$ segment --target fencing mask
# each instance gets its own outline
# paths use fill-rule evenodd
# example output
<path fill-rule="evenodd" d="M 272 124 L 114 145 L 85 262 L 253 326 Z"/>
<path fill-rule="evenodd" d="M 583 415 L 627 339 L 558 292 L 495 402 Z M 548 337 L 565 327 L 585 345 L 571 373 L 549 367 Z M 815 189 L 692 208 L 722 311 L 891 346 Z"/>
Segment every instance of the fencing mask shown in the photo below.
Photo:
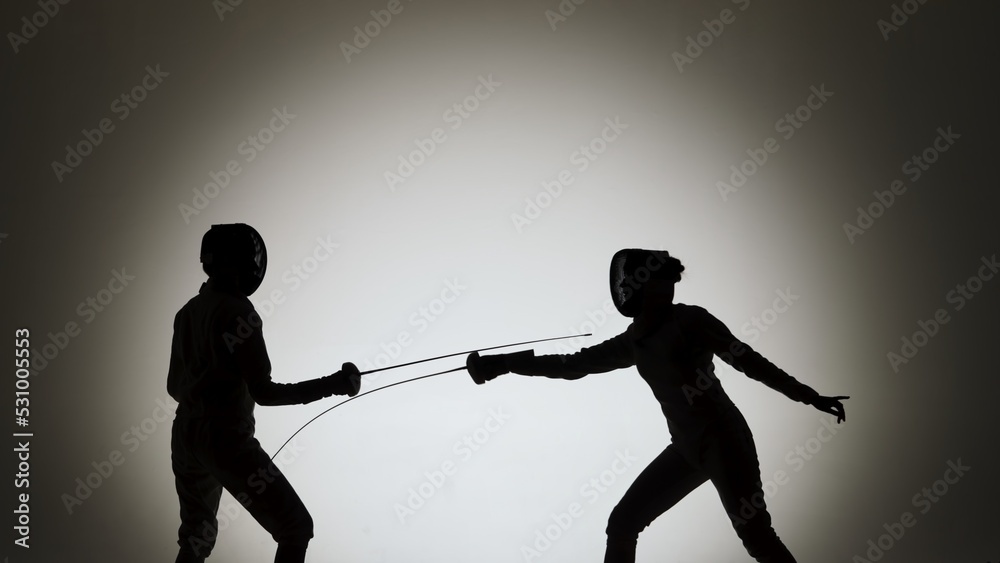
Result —
<path fill-rule="evenodd" d="M 259 233 L 251 226 L 241 223 L 235 224 L 217 224 L 212 226 L 202 239 L 200 259 L 204 270 L 210 277 L 223 268 L 236 270 L 238 289 L 246 296 L 252 295 L 261 284 L 266 271 L 267 255 L 265 244 Z"/>
<path fill-rule="evenodd" d="M 641 308 L 644 283 L 652 279 L 668 281 L 676 283 L 684 269 L 683 265 L 666 251 L 637 249 L 621 249 L 612 257 L 610 269 L 610 288 L 613 302 L 617 310 L 626 317 L 634 317 L 638 315 Z"/>

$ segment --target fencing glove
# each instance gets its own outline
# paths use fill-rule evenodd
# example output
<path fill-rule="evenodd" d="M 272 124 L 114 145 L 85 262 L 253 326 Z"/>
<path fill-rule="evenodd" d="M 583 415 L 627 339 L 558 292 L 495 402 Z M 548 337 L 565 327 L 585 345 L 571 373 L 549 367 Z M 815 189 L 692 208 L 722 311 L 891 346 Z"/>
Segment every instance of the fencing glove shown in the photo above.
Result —
<path fill-rule="evenodd" d="M 357 367 L 352 362 L 346 362 L 339 371 L 327 377 L 323 378 L 327 383 L 328 396 L 332 394 L 341 395 L 347 395 L 352 398 L 359 393 L 361 385 L 361 376 Z"/>
<path fill-rule="evenodd" d="M 482 384 L 499 376 L 511 372 L 508 362 L 511 359 L 522 359 L 534 356 L 534 352 L 531 350 L 508 354 L 501 354 L 484 356 L 480 356 L 478 352 L 474 352 L 468 356 L 466 364 L 467 369 L 470 375 L 476 384 Z"/>

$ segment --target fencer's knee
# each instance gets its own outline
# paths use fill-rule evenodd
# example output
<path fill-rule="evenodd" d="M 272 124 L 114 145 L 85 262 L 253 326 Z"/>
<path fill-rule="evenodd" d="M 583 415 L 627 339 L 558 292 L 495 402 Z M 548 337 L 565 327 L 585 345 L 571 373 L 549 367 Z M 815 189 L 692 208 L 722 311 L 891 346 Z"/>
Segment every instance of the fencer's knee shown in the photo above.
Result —
<path fill-rule="evenodd" d="M 306 545 L 310 539 L 314 537 L 314 523 L 310 514 L 305 509 L 297 512 L 282 532 L 279 537 L 275 538 L 280 544 L 301 545 Z"/>
<path fill-rule="evenodd" d="M 179 542 L 181 547 L 176 560 L 177 563 L 203 563 L 211 554 L 215 545 L 215 537 L 206 538 L 200 535 L 184 538 Z"/>
<path fill-rule="evenodd" d="M 283 544 L 279 543 L 275 557 L 275 563 L 304 563 L 307 549 L 307 545 L 303 544 L 295 545 L 285 543 Z"/>
<path fill-rule="evenodd" d="M 199 527 L 189 528 L 182 526 L 179 541 L 180 550 L 177 561 L 187 563 L 195 563 L 203 561 L 210 556 L 215 546 L 218 535 L 217 523 L 204 520 Z"/>
<path fill-rule="evenodd" d="M 300 533 L 299 535 L 310 539 L 314 536 L 314 523 L 312 518 L 310 514 L 307 511 L 302 517 L 298 529 Z"/>
<path fill-rule="evenodd" d="M 606 533 L 609 538 L 613 538 L 632 539 L 637 538 L 643 527 L 635 521 L 631 514 L 624 510 L 616 507 L 609 516 Z"/>
<path fill-rule="evenodd" d="M 770 518 L 759 518 L 755 517 L 746 522 L 742 525 L 735 525 L 735 531 L 749 553 L 754 556 L 758 554 L 771 552 L 776 545 L 781 545 L 780 540 L 771 525 Z"/>

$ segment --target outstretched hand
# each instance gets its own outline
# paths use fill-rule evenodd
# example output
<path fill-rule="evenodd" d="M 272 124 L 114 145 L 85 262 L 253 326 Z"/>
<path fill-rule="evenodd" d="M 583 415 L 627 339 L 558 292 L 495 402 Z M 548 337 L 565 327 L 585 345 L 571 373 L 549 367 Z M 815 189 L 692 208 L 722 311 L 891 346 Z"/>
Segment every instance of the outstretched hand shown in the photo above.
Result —
<path fill-rule="evenodd" d="M 838 423 L 846 421 L 846 416 L 845 409 L 842 401 L 851 398 L 848 396 L 838 396 L 834 397 L 826 396 L 820 396 L 811 402 L 811 405 L 823 412 L 836 416 Z"/>
<path fill-rule="evenodd" d="M 361 375 L 357 367 L 352 362 L 347 362 L 342 365 L 342 369 L 331 376 L 334 380 L 333 385 L 333 394 L 340 395 L 346 395 L 350 397 L 354 397 L 359 393 L 361 385 Z"/>
<path fill-rule="evenodd" d="M 466 364 L 468 372 L 476 384 L 482 384 L 510 371 L 506 368 L 505 355 L 501 354 L 481 356 L 478 351 L 472 353 L 468 356 Z"/>

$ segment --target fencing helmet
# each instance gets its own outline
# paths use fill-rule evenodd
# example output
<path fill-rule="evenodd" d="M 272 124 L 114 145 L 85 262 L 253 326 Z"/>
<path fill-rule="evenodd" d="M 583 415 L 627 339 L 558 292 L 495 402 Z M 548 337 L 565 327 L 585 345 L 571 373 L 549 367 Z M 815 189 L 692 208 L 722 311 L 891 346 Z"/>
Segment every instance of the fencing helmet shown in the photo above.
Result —
<path fill-rule="evenodd" d="M 204 270 L 210 277 L 221 268 L 229 268 L 235 270 L 237 274 L 238 289 L 246 296 L 252 295 L 261 284 L 266 271 L 267 255 L 265 244 L 259 233 L 251 226 L 241 223 L 235 224 L 217 224 L 212 226 L 202 239 L 200 258 Z"/>
<path fill-rule="evenodd" d="M 675 258 L 670 256 L 666 250 L 622 249 L 612 257 L 610 269 L 610 288 L 613 302 L 617 310 L 626 317 L 634 317 L 638 315 L 641 308 L 644 283 L 652 279 L 677 282 L 685 267 Z"/>

